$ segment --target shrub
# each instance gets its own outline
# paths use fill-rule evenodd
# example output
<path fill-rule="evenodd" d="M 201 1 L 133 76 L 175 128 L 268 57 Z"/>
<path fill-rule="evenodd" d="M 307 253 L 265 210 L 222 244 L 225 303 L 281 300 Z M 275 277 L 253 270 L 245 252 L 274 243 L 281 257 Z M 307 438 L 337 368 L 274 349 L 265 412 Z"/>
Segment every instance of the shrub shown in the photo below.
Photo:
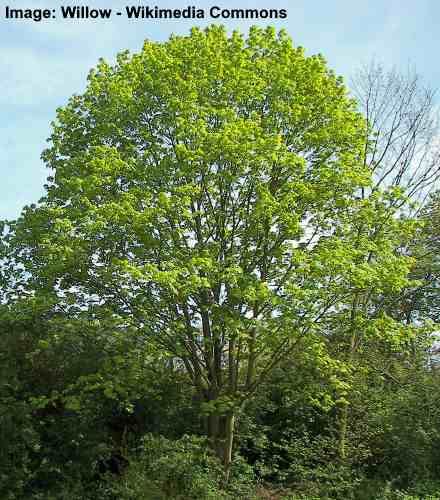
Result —
<path fill-rule="evenodd" d="M 131 458 L 129 466 L 122 479 L 114 482 L 113 489 L 116 496 L 122 500 L 134 500 L 191 499 L 200 500 L 253 499 L 254 495 L 252 486 L 254 478 L 251 468 L 240 457 L 234 461 L 228 486 L 223 489 L 223 469 L 217 458 L 210 449 L 205 438 L 187 435 L 176 441 L 169 440 L 161 436 L 146 434 L 142 440 L 142 444 Z"/>

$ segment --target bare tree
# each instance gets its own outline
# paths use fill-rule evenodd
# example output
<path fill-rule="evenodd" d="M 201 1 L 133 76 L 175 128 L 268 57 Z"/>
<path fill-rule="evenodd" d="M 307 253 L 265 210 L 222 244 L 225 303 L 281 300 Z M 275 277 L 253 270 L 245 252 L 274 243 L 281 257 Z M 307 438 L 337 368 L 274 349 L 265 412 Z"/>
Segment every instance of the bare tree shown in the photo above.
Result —
<path fill-rule="evenodd" d="M 410 69 L 405 73 L 400 73 L 396 69 L 386 70 L 381 63 L 373 62 L 360 68 L 352 79 L 351 86 L 353 94 L 358 101 L 360 109 L 367 121 L 367 133 L 364 160 L 373 173 L 373 190 L 385 187 L 401 187 L 411 199 L 422 204 L 428 193 L 432 190 L 440 176 L 440 144 L 438 132 L 438 120 L 434 100 L 435 92 L 424 84 L 415 71 Z"/>

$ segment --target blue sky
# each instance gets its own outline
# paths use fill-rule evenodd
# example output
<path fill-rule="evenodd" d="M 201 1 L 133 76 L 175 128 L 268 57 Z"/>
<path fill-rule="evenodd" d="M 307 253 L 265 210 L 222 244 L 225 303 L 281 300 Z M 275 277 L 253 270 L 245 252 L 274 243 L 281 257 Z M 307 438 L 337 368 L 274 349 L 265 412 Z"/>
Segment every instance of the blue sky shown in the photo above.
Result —
<path fill-rule="evenodd" d="M 45 0 L 12 1 L 0 3 L 0 172 L 0 219 L 17 217 L 23 206 L 37 201 L 43 194 L 43 185 L 48 172 L 40 158 L 57 107 L 64 105 L 70 96 L 84 89 L 87 74 L 101 56 L 112 62 L 116 53 L 125 49 L 138 52 L 144 39 L 165 40 L 172 33 L 187 33 L 192 25 L 205 26 L 213 21 L 169 20 L 128 20 L 116 16 L 106 21 L 53 19 L 40 22 L 5 19 L 5 7 L 20 8 L 46 8 L 58 10 L 61 5 L 83 5 L 121 9 L 128 5 L 157 5 L 162 8 L 181 8 L 191 5 L 208 10 L 213 4 L 226 8 L 285 8 L 288 12 L 287 19 L 270 23 L 288 31 L 295 44 L 304 46 L 308 54 L 322 53 L 331 68 L 348 80 L 359 65 L 370 61 L 373 57 L 390 67 L 394 65 L 405 69 L 410 63 L 432 88 L 440 87 L 440 36 L 439 32 L 440 4 L 437 0 L 292 0 L 239 1 L 219 0 L 192 2 L 165 1 L 147 2 L 116 0 L 86 0 L 77 2 Z M 267 25 L 267 22 L 224 20 L 224 24 L 231 30 L 237 28 L 245 32 L 251 24 Z"/>

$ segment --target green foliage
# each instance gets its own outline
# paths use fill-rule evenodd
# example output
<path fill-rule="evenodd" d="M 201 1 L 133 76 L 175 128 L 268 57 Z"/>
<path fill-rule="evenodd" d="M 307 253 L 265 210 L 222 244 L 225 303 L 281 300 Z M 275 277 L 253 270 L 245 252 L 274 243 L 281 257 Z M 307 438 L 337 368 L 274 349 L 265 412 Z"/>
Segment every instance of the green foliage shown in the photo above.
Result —
<path fill-rule="evenodd" d="M 351 498 L 362 477 L 362 472 L 352 465 L 364 454 L 356 445 L 350 446 L 350 463 L 341 463 L 337 450 L 337 436 L 335 430 L 334 408 L 337 403 L 334 381 L 330 380 L 334 368 L 313 361 L 319 351 L 321 362 L 325 359 L 321 350 L 317 348 L 314 353 L 306 349 L 295 363 L 287 363 L 274 373 L 261 392 L 253 405 L 249 406 L 241 422 L 239 442 L 240 450 L 249 462 L 253 463 L 258 475 L 263 481 L 288 487 L 295 491 L 295 498 Z M 319 391 L 321 395 L 319 399 L 315 397 Z"/>
<path fill-rule="evenodd" d="M 143 437 L 141 445 L 131 458 L 129 467 L 122 480 L 115 481 L 114 490 L 116 496 L 122 500 L 158 500 L 172 498 L 185 500 L 209 499 L 218 500 L 222 499 L 253 498 L 254 480 L 252 469 L 241 460 L 235 461 L 226 490 L 223 484 L 223 472 L 222 467 L 208 445 L 206 439 L 193 436 L 184 436 L 179 440 L 173 442 L 162 437 L 148 434 Z"/>
<path fill-rule="evenodd" d="M 415 484 L 412 488 L 405 490 L 399 489 L 393 486 L 393 481 L 389 481 L 365 480 L 361 485 L 355 498 L 358 500 L 437 500 L 440 496 L 440 485 L 438 482 L 424 481 Z"/>
<path fill-rule="evenodd" d="M 15 398 L 11 394 L 7 394 L 8 389 L 4 385 L 0 393 L 0 496 L 6 500 L 20 498 L 23 494 L 28 483 L 35 475 L 34 466 L 34 456 L 41 448 L 40 437 L 34 425 L 33 418 L 29 407 Z"/>
<path fill-rule="evenodd" d="M 395 483 L 404 488 L 408 488 L 418 482 L 435 480 L 440 472 L 440 404 L 438 388 L 439 377 L 427 377 L 422 374 L 415 374 L 414 383 L 399 390 L 395 399 L 391 402 L 392 408 L 391 425 L 387 428 L 383 438 L 384 463 L 381 467 L 383 471 L 387 469 L 393 473 L 395 478 Z"/>
<path fill-rule="evenodd" d="M 327 67 L 322 56 L 306 57 L 284 32 L 253 27 L 246 37 L 235 31 L 230 37 L 223 27 L 212 26 L 203 31 L 194 28 L 188 37 L 174 36 L 164 43 L 145 42 L 140 54 L 121 53 L 113 67 L 102 60 L 89 74 L 87 89 L 58 111 L 44 159 L 55 175 L 48 179 L 46 196 L 36 206 L 26 207 L 18 221 L 11 221 L 1 248 L 7 263 L 5 276 L 15 276 L 5 294 L 12 298 L 16 289 L 47 304 L 51 314 L 58 317 L 60 333 L 40 342 L 37 355 L 44 358 L 46 349 L 58 348 L 58 339 L 81 326 L 99 337 L 111 331 L 111 353 L 98 353 L 99 374 L 92 368 L 62 389 L 64 401 L 70 411 L 82 412 L 84 394 L 103 391 L 99 396 L 116 402 L 136 399 L 138 368 L 147 355 L 177 360 L 199 394 L 201 414 L 231 415 L 230 425 L 209 430 L 227 470 L 232 448 L 234 415 L 276 366 L 289 357 L 304 337 L 329 337 L 335 331 L 346 344 L 354 329 L 368 331 L 368 336 L 399 337 L 401 331 L 384 313 L 376 317 L 370 312 L 372 299 L 408 286 L 407 274 L 413 259 L 394 251 L 413 230 L 414 222 L 396 217 L 389 199 L 401 196 L 400 192 L 374 192 L 368 199 L 357 195 L 371 183 L 371 173 L 362 160 L 366 126 L 342 82 Z M 348 405 L 349 376 L 333 377 L 339 407 Z M 131 353 L 127 368 L 123 356 L 124 337 L 143 349 Z M 354 322 L 350 310 L 352 297 L 365 306 Z M 339 373 L 347 360 L 341 356 Z"/>
<path fill-rule="evenodd" d="M 372 245 L 354 247 L 353 219 L 367 221 L 380 211 L 374 203 L 356 201 L 356 191 L 369 183 L 370 173 L 361 162 L 364 124 L 340 79 L 328 70 L 321 56 L 304 57 L 303 48 L 295 48 L 285 33 L 252 28 L 247 38 L 235 32 L 229 38 L 224 28 L 213 26 L 204 31 L 193 29 L 189 37 L 172 37 L 165 43 L 146 42 L 140 54 L 121 53 L 112 67 L 102 60 L 89 76 L 87 90 L 58 111 L 48 149 L 42 156 L 55 173 L 39 206 L 27 207 L 19 220 L 11 223 L 6 245 L 13 250 L 13 262 L 28 271 L 21 276 L 24 286 L 48 295 L 73 317 L 88 306 L 93 315 L 109 314 L 133 329 L 163 352 L 181 358 L 199 391 L 209 400 L 225 394 L 245 396 L 258 382 L 258 374 L 270 369 L 272 352 L 280 361 L 299 335 L 318 329 L 317 318 L 329 315 L 329 303 L 355 289 L 398 287 L 405 283 L 406 258 L 393 257 L 391 270 L 388 265 L 394 240 L 377 238 L 378 253 L 384 256 L 367 264 L 359 262 Z M 211 374 L 195 353 L 202 351 L 215 374 Z M 254 361 L 256 349 L 264 352 L 259 366 Z M 303 243 L 310 233 L 315 235 L 307 246 Z"/>
<path fill-rule="evenodd" d="M 166 370 L 163 362 L 156 357 L 152 359 L 146 349 L 140 350 L 132 343 L 128 330 L 122 335 L 111 321 L 91 321 L 83 317 L 75 320 L 51 313 L 50 304 L 45 307 L 37 300 L 22 300 L 0 308 L 0 355 L 1 359 L 0 414 L 2 445 L 0 452 L 1 496 L 15 498 L 40 498 L 65 498 L 86 498 L 86 490 L 95 491 L 93 484 L 99 463 L 105 462 L 115 453 L 120 454 L 143 433 L 153 429 L 172 436 L 180 436 L 184 430 L 198 430 L 199 423 L 191 408 L 191 391 L 181 374 Z M 192 425 L 184 423 L 188 418 Z M 91 492 L 89 498 L 97 498 Z"/>
<path fill-rule="evenodd" d="M 146 41 L 139 54 L 120 53 L 113 67 L 102 60 L 89 74 L 87 89 L 58 110 L 44 160 L 54 173 L 39 204 L 26 207 L 18 220 L 0 224 L 0 496 L 12 499 L 258 499 L 257 478 L 285 492 L 290 489 L 292 498 L 359 499 L 436 498 L 440 465 L 438 375 L 428 356 L 437 308 L 437 198 L 433 199 L 422 224 L 401 214 L 398 207 L 407 202 L 401 189 L 371 189 L 371 170 L 365 166 L 365 123 L 342 83 L 327 67 L 321 56 L 306 57 L 284 32 L 253 27 L 247 37 L 214 26 L 160 43 Z M 234 417 L 239 421 L 235 445 Z M 414 234 L 424 237 L 415 245 Z"/>

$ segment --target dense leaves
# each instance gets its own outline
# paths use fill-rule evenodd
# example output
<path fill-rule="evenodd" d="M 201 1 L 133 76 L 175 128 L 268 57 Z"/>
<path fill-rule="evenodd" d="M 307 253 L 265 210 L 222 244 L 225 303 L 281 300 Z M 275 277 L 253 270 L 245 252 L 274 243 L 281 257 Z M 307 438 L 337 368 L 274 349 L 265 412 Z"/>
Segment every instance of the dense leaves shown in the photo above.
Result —
<path fill-rule="evenodd" d="M 372 176 L 370 129 L 341 81 L 328 69 L 322 56 L 307 56 L 282 32 L 252 28 L 246 37 L 215 26 L 161 43 L 146 42 L 140 54 L 121 53 L 113 67 L 102 61 L 89 74 L 87 89 L 59 109 L 43 159 L 53 171 L 39 204 L 25 207 L 19 219 L 2 224 L 0 331 L 2 375 L 0 416 L 5 433 L 1 459 L 4 494 L 12 498 L 262 498 L 269 490 L 291 488 L 300 498 L 359 498 L 368 489 L 374 499 L 391 479 L 400 488 L 416 488 L 418 480 L 434 480 L 438 468 L 435 385 L 437 374 L 427 362 L 433 326 L 426 311 L 436 299 L 435 272 L 434 228 L 404 215 L 408 199 L 398 183 L 381 190 Z M 417 434 L 406 437 L 417 413 Z M 408 303 L 417 315 L 401 315 Z M 417 246 L 413 235 L 424 235 Z"/>

